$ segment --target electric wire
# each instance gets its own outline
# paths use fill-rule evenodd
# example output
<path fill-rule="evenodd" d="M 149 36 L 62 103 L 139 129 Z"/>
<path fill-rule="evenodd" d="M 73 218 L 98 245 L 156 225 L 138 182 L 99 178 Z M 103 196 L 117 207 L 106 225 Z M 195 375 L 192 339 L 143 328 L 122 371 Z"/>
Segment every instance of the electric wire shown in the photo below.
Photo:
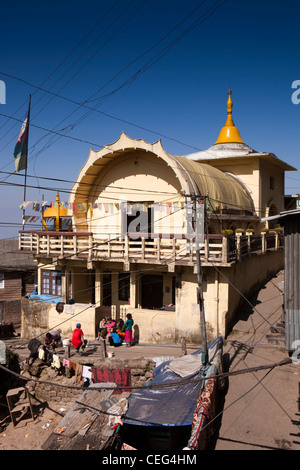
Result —
<path fill-rule="evenodd" d="M 248 373 L 252 373 L 255 371 L 259 371 L 269 369 L 273 369 L 276 367 L 280 367 L 292 363 L 292 359 L 288 358 L 287 359 L 274 363 L 251 367 L 229 372 L 224 372 L 220 373 L 212 374 L 208 377 L 188 378 L 181 378 L 176 381 L 162 383 L 152 385 L 147 383 L 147 388 L 156 389 L 167 388 L 176 386 L 180 387 L 189 384 L 195 384 L 201 382 L 205 382 L 209 379 L 222 379 L 227 377 L 231 377 Z M 4 370 L 9 373 L 23 380 L 28 381 L 33 381 L 39 383 L 54 385 L 59 387 L 66 388 L 77 389 L 87 391 L 99 390 L 99 388 L 90 386 L 86 388 L 79 386 L 70 385 L 59 383 L 43 381 L 40 381 L 31 377 L 26 377 L 13 371 L 2 365 L 0 365 L 0 369 Z M 136 389 L 138 390 L 146 388 L 144 385 L 140 386 L 134 386 L 132 385 L 130 386 L 111 387 L 107 386 L 106 389 L 118 390 L 129 389 Z M 258 384 L 254 385 L 257 386 Z"/>
<path fill-rule="evenodd" d="M 212 12 L 211 9 L 209 15 L 204 18 L 203 17 L 204 15 L 207 15 L 207 13 L 206 13 L 203 15 L 201 15 L 202 20 L 199 23 L 199 18 L 193 23 L 192 27 L 190 27 L 186 30 L 184 34 L 182 33 L 179 38 L 178 37 L 176 42 L 185 34 L 200 24 L 211 16 L 217 8 L 223 4 L 227 0 L 223 0 L 223 1 L 213 7 Z M 39 153 L 49 147 L 49 143 L 48 145 L 43 147 L 43 148 Z M 73 130 L 75 125 L 75 124 L 73 124 L 72 127 Z M 36 158 L 37 157 L 37 153 L 36 155 L 32 158 Z M 61 124 L 63 121 L 60 122 L 60 123 Z M 170 44 L 169 47 L 171 47 Z M 84 115 L 83 119 L 85 117 Z M 58 126 L 59 125 L 55 126 L 58 127 Z M 201 2 L 204 3 L 206 2 Z"/>
<path fill-rule="evenodd" d="M 74 53 L 87 38 L 114 8 L 118 4 L 120 0 L 116 0 L 112 6 L 106 11 L 96 23 L 84 36 L 76 45 L 61 61 L 38 87 L 36 87 L 32 94 L 33 97 L 41 88 L 64 64 Z M 15 112 L 13 116 L 28 102 L 23 103 Z M 1 130 L 9 121 L 8 119 L 5 123 L 0 126 Z M 34 105 L 35 107 L 42 98 L 41 96 Z M 0 135 L 0 141 L 3 139 L 4 135 Z M 59 78 L 61 79 L 66 72 Z M 49 91 L 50 91 L 53 86 L 52 86 Z"/>

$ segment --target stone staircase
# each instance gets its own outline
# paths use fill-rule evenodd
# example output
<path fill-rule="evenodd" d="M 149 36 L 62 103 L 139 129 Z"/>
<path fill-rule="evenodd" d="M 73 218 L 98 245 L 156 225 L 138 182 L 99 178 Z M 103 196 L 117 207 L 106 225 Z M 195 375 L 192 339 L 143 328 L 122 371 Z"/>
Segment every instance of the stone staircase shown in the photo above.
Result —
<path fill-rule="evenodd" d="M 285 347 L 286 343 L 285 332 L 285 323 L 286 322 L 283 321 L 279 322 L 274 326 L 270 328 L 270 333 L 266 335 L 266 336 L 268 343 L 277 346 L 286 348 Z"/>

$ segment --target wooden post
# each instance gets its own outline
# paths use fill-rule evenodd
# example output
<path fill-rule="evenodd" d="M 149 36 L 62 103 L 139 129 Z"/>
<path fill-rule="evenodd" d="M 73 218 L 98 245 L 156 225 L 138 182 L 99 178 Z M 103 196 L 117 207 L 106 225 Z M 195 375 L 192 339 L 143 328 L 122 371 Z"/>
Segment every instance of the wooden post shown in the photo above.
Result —
<path fill-rule="evenodd" d="M 100 354 L 102 359 L 105 359 L 107 356 L 106 346 L 106 342 L 105 339 L 100 338 Z"/>
<path fill-rule="evenodd" d="M 50 255 L 50 237 L 51 236 L 47 235 L 47 255 Z"/>
<path fill-rule="evenodd" d="M 60 239 L 61 246 L 60 248 L 61 256 L 65 255 L 64 254 L 64 236 L 62 235 L 61 234 Z"/>
<path fill-rule="evenodd" d="M 228 238 L 225 236 L 223 236 L 222 243 L 222 262 L 224 263 L 228 263 Z"/>
<path fill-rule="evenodd" d="M 142 248 L 141 257 L 141 261 L 144 261 L 145 259 L 145 237 L 142 237 Z"/>
<path fill-rule="evenodd" d="M 77 236 L 75 235 L 73 235 L 73 254 L 76 255 L 77 255 Z"/>
<path fill-rule="evenodd" d="M 160 259 L 160 238 L 158 238 L 156 239 L 157 253 L 157 260 L 159 263 Z"/>
<path fill-rule="evenodd" d="M 262 252 L 265 253 L 266 251 L 266 233 L 264 232 L 261 233 L 262 239 Z"/>
<path fill-rule="evenodd" d="M 89 244 L 88 259 L 90 260 L 92 259 L 93 251 L 93 238 L 90 234 L 89 236 Z"/>
<path fill-rule="evenodd" d="M 129 239 L 128 235 L 125 235 L 124 241 L 125 243 L 125 261 L 127 261 L 128 263 L 129 257 Z"/>
<path fill-rule="evenodd" d="M 182 355 L 186 355 L 187 353 L 186 346 L 186 342 L 185 337 L 181 337 L 181 343 Z"/>
<path fill-rule="evenodd" d="M 241 259 L 241 235 L 240 233 L 236 233 L 236 252 L 238 253 L 236 253 L 238 261 L 242 260 Z"/>

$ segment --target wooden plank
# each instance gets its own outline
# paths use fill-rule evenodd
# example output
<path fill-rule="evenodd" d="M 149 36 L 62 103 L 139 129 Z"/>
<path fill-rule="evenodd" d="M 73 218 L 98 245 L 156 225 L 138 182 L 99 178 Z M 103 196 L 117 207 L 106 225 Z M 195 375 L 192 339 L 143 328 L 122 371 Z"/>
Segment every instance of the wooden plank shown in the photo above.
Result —
<path fill-rule="evenodd" d="M 80 397 L 76 401 L 51 434 L 42 446 L 42 450 L 77 450 L 84 450 L 88 447 L 98 449 L 105 445 L 106 441 L 114 434 L 114 430 L 108 425 L 109 416 L 106 412 L 113 405 L 119 401 L 123 394 L 117 396 L 118 398 L 112 396 L 116 384 L 112 383 L 92 384 L 93 390 L 86 389 Z M 127 398 L 129 393 L 123 395 Z M 110 387 L 110 390 L 105 387 Z"/>

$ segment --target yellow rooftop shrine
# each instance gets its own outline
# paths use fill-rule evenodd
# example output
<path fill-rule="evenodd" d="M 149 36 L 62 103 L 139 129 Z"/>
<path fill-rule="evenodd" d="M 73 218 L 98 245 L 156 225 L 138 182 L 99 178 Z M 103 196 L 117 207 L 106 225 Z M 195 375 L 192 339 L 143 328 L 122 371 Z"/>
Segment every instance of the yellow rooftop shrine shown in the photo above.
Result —
<path fill-rule="evenodd" d="M 59 196 L 59 192 L 57 190 L 55 205 L 52 206 L 45 210 L 41 217 L 42 223 L 44 226 L 46 230 L 48 230 L 47 226 L 45 222 L 45 218 L 55 218 L 55 221 L 56 231 L 60 231 L 61 221 L 61 217 L 66 217 L 68 214 L 67 208 L 61 206 L 61 204 Z"/>
<path fill-rule="evenodd" d="M 232 109 L 233 105 L 231 97 L 232 92 L 229 86 L 228 94 L 227 107 L 227 118 L 224 126 L 221 130 L 218 138 L 214 145 L 218 144 L 235 143 L 240 143 L 245 144 L 241 137 L 238 129 L 234 124 L 232 117 Z"/>

